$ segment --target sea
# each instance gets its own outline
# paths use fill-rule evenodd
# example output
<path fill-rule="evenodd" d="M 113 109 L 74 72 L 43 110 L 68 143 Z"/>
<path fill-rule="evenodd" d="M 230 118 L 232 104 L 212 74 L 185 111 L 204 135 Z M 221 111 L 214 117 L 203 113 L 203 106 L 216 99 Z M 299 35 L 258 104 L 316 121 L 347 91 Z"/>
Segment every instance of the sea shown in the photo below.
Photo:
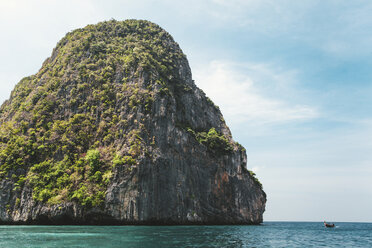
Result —
<path fill-rule="evenodd" d="M 145 247 L 262 247 L 364 247 L 372 247 L 372 223 L 336 223 L 336 228 L 325 228 L 322 222 L 266 222 L 257 226 L 0 226 L 0 248 L 41 247 Z"/>

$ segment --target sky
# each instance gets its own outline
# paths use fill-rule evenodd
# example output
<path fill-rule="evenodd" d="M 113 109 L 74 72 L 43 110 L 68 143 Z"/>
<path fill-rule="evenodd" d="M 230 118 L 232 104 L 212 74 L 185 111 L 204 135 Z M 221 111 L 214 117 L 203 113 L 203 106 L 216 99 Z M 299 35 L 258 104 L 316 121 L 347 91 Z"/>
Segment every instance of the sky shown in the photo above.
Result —
<path fill-rule="evenodd" d="M 357 0 L 352 1 L 346 0 L 192 0 L 186 1 L 164 0 L 139 0 L 133 1 L 101 0 L 0 0 L 0 102 L 6 101 L 14 87 L 21 78 L 36 73 L 59 40 L 69 31 L 105 20 L 145 19 L 157 23 L 172 35 L 187 56 L 196 84 L 219 106 L 235 139 L 247 149 L 248 168 L 256 173 L 268 197 L 264 221 L 329 221 L 372 222 L 372 15 L 372 2 Z"/>

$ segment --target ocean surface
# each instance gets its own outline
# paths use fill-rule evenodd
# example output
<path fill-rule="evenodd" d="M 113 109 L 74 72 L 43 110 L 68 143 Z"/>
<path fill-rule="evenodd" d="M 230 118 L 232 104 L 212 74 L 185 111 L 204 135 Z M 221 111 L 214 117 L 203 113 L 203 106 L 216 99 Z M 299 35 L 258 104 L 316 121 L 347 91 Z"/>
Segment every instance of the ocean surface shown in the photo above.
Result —
<path fill-rule="evenodd" d="M 23 247 L 146 247 L 260 247 L 372 247 L 372 223 L 336 223 L 336 228 L 325 228 L 321 222 L 266 222 L 259 226 L 0 226 L 0 248 Z"/>

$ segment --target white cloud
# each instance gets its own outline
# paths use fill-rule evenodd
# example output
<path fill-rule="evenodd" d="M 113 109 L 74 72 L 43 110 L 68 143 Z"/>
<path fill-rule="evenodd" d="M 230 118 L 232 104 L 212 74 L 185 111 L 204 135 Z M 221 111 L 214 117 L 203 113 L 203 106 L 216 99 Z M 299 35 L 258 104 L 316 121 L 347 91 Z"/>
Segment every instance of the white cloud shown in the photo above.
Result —
<path fill-rule="evenodd" d="M 372 126 L 370 121 L 366 121 L 351 128 L 324 132 L 320 130 L 297 133 L 291 132 L 276 138 L 270 137 L 259 137 L 264 143 L 264 149 L 257 147 L 257 140 L 247 139 L 248 163 L 248 168 L 253 170 L 263 185 L 268 197 L 267 210 L 264 217 L 267 220 L 300 220 L 317 221 L 327 217 L 335 221 L 372 221 L 369 213 L 372 206 L 372 189 L 370 182 L 372 175 L 372 169 L 371 165 L 372 157 L 371 151 L 372 147 Z M 305 137 L 292 137 L 305 134 Z"/>
<path fill-rule="evenodd" d="M 293 81 L 293 72 L 275 72 L 270 66 L 261 64 L 239 64 L 223 61 L 213 61 L 205 68 L 196 70 L 195 77 L 197 85 L 204 90 L 209 97 L 220 107 L 225 117 L 233 122 L 238 123 L 247 122 L 259 124 L 281 123 L 282 122 L 312 119 L 318 116 L 317 110 L 313 107 L 301 104 L 290 102 L 284 98 L 287 96 L 278 97 L 273 96 L 273 92 L 277 92 L 294 91 L 289 88 Z"/>
<path fill-rule="evenodd" d="M 0 45 L 0 104 L 9 97 L 11 91 L 19 80 L 24 77 L 36 73 L 41 66 L 43 61 L 50 55 L 57 42 L 68 32 L 79 27 L 83 27 L 88 24 L 97 22 L 101 17 L 95 6 L 93 6 L 90 0 L 73 1 L 73 0 L 60 1 L 52 0 L 37 0 L 33 1 L 23 0 L 14 0 L 10 1 L 0 0 L 0 30 L 1 34 Z"/>
<path fill-rule="evenodd" d="M 211 0 L 205 1 L 193 2 L 193 9 L 197 6 L 203 10 L 198 13 L 203 15 L 210 20 L 207 24 L 237 30 L 262 35 L 267 39 L 274 38 L 293 42 L 314 49 L 332 56 L 349 58 L 351 57 L 362 56 L 371 51 L 371 44 L 372 38 L 370 30 L 372 23 L 370 16 L 372 8 L 372 3 L 365 1 L 362 3 L 359 1 L 331 1 L 309 0 L 296 1 L 288 0 Z"/>
<path fill-rule="evenodd" d="M 257 166 L 253 166 L 255 167 L 252 167 L 251 172 L 252 170 L 255 174 L 256 173 L 260 171 L 266 167 Z"/>

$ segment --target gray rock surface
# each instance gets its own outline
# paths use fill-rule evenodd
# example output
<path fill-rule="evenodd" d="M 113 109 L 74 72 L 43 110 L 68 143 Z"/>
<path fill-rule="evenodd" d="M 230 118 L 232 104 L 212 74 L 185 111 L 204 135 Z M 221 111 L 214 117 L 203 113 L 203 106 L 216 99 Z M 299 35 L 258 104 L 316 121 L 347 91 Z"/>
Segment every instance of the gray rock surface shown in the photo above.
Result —
<path fill-rule="evenodd" d="M 150 111 L 145 111 L 144 101 L 135 108 L 129 106 L 129 95 L 116 100 L 114 113 L 120 117 L 125 116 L 126 124 L 118 127 L 124 134 L 129 134 L 134 130 L 139 130 L 138 135 L 141 141 L 139 154 L 136 158 L 137 162 L 134 166 L 117 166 L 113 168 L 113 175 L 107 187 L 104 203 L 101 207 L 86 207 L 75 201 L 65 201 L 55 204 L 51 204 L 34 200 L 32 185 L 27 181 L 21 190 L 14 191 L 15 182 L 10 179 L 12 172 L 0 180 L 0 223 L 39 224 L 258 224 L 263 221 L 262 216 L 265 209 L 266 195 L 257 179 L 246 169 L 247 161 L 245 149 L 234 141 L 220 111 L 194 83 L 186 56 L 174 62 L 174 68 L 167 84 L 170 94 L 161 92 L 161 85 L 154 84 L 150 91 L 153 100 Z M 212 148 L 197 139 L 190 129 L 196 132 L 207 131 L 213 128 L 227 139 L 232 148 L 227 152 Z M 64 85 L 57 90 L 56 97 L 62 101 L 65 107 L 54 111 L 54 120 L 62 120 L 80 111 L 72 108 L 62 99 L 69 99 L 74 82 L 63 78 Z M 136 85 L 140 92 L 147 90 L 157 73 L 152 71 L 152 77 L 145 69 L 137 68 L 129 72 L 127 86 Z M 130 138 L 126 135 L 116 137 L 110 144 L 118 153 L 127 154 L 130 147 Z M 118 84 L 124 73 L 125 68 L 118 66 L 114 73 L 112 84 Z M 13 118 L 12 114 L 2 112 L 2 124 Z M 178 46 L 173 40 L 164 42 L 165 46 L 173 46 L 173 49 L 180 50 Z M 57 56 L 57 48 L 45 64 L 52 63 Z M 48 78 L 43 79 L 39 71 L 40 83 L 47 82 Z M 28 174 L 28 168 L 20 168 L 21 173 Z"/>

